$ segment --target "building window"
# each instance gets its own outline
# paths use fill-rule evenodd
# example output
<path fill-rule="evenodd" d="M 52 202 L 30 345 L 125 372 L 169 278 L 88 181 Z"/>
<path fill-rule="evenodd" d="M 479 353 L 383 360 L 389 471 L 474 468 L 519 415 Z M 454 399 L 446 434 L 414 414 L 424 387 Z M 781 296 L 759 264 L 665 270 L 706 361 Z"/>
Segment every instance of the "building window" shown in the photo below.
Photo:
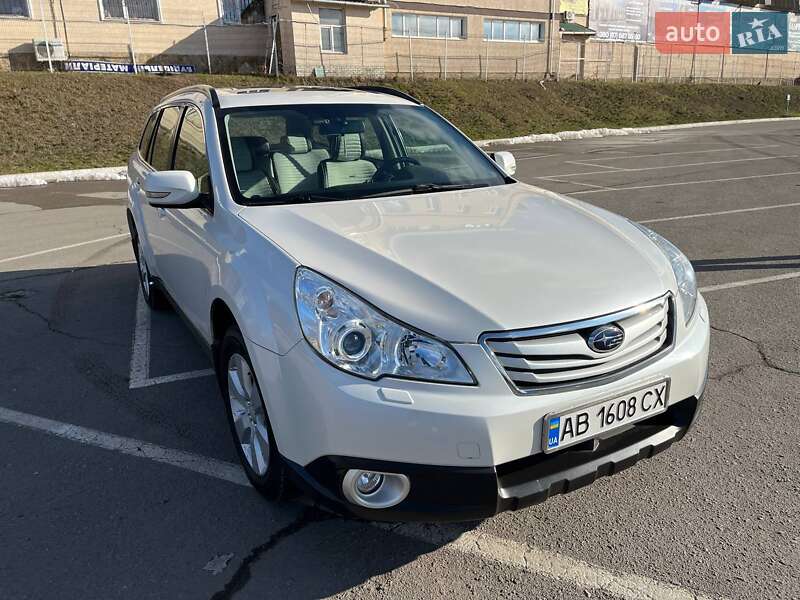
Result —
<path fill-rule="evenodd" d="M 455 17 L 436 15 L 422 15 L 394 12 L 392 16 L 392 36 L 401 37 L 440 38 L 461 39 L 465 37 L 466 26 L 464 17 Z"/>
<path fill-rule="evenodd" d="M 321 43 L 322 50 L 327 52 L 346 53 L 346 42 L 344 12 L 339 9 L 330 9 L 320 8 L 319 12 Z"/>
<path fill-rule="evenodd" d="M 101 0 L 102 15 L 103 19 L 126 19 L 125 4 L 127 5 L 127 18 L 134 20 L 144 20 L 159 21 L 160 19 L 158 0 L 117 0 Z"/>
<path fill-rule="evenodd" d="M 249 24 L 262 23 L 266 22 L 266 16 L 264 4 L 264 0 L 222 0 L 221 6 L 223 22 L 227 24 Z"/>
<path fill-rule="evenodd" d="M 541 22 L 535 22 L 489 19 L 484 19 L 484 40 L 491 41 L 530 42 L 537 42 L 542 40 L 543 27 Z"/>
<path fill-rule="evenodd" d="M 30 18 L 30 8 L 27 0 L 0 0 L 0 17 L 21 17 Z"/>

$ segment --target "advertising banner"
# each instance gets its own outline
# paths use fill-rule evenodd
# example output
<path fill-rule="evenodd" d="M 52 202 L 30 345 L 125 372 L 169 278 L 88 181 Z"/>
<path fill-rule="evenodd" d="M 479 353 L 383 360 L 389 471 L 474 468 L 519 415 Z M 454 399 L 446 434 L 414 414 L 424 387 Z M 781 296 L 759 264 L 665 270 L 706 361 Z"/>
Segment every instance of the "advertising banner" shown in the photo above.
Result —
<path fill-rule="evenodd" d="M 63 62 L 64 70 L 78 72 L 114 73 L 121 74 L 145 73 L 170 74 L 195 73 L 197 68 L 193 65 L 180 64 L 168 65 L 154 65 L 148 64 L 138 65 L 134 70 L 134 65 L 129 63 L 115 63 L 103 61 L 89 61 L 69 60 Z"/>
<path fill-rule="evenodd" d="M 800 52 L 800 15 L 790 13 L 788 16 L 788 52 Z"/>
<path fill-rule="evenodd" d="M 691 13 L 702 22 L 705 17 L 696 17 L 708 13 L 723 13 L 728 15 L 728 30 L 731 34 L 731 14 L 743 14 L 739 5 L 704 2 L 693 2 L 689 0 L 592 0 L 590 7 L 590 27 L 597 32 L 596 39 L 612 41 L 631 41 L 656 42 L 656 15 L 660 13 L 686 13 L 681 19 L 686 20 Z M 789 45 L 794 44 L 800 51 L 800 22 L 791 18 L 787 23 Z M 758 12 L 765 14 L 761 11 L 750 10 L 746 13 Z M 756 41 L 760 48 L 764 47 L 761 42 Z M 747 33 L 737 29 L 737 33 Z M 769 12 L 771 14 L 786 14 Z M 791 32 L 794 24 L 794 33 Z"/>
<path fill-rule="evenodd" d="M 787 53 L 788 47 L 789 31 L 787 13 L 774 12 L 739 11 L 735 12 L 659 12 L 655 14 L 655 44 L 659 52 L 673 54 L 726 54 L 730 53 L 767 54 Z"/>
<path fill-rule="evenodd" d="M 748 11 L 732 13 L 731 31 L 732 53 L 739 54 L 788 53 L 788 21 L 786 13 Z"/>
<path fill-rule="evenodd" d="M 647 31 L 649 20 L 649 5 L 652 0 L 596 0 L 592 3 L 590 15 L 590 28 L 596 31 L 596 39 L 614 41 L 647 41 Z"/>
<path fill-rule="evenodd" d="M 561 0 L 560 5 L 560 10 L 563 12 L 569 11 L 574 13 L 577 15 L 587 15 L 589 12 L 589 0 Z"/>
<path fill-rule="evenodd" d="M 730 48 L 730 36 L 731 32 L 730 15 L 726 13 L 672 12 L 657 12 L 655 16 L 655 46 L 659 52 L 670 54 L 711 54 L 728 53 Z"/>

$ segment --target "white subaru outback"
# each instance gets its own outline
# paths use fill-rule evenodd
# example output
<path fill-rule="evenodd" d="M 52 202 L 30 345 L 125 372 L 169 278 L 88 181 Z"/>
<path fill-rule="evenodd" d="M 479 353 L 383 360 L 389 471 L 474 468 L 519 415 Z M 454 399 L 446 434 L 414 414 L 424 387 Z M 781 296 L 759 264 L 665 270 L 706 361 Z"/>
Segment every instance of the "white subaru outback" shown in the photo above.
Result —
<path fill-rule="evenodd" d="M 670 446 L 688 431 L 699 409 L 707 374 L 710 320 L 690 263 L 675 246 L 651 230 L 599 208 L 515 181 L 513 156 L 501 151 L 489 157 L 446 120 L 413 98 L 389 88 L 293 88 L 226 90 L 197 86 L 168 95 L 153 111 L 129 165 L 129 221 L 144 297 L 154 309 L 169 299 L 210 349 L 239 458 L 252 484 L 269 498 L 280 497 L 291 479 L 327 506 L 375 520 L 472 520 L 539 502 L 621 470 Z"/>

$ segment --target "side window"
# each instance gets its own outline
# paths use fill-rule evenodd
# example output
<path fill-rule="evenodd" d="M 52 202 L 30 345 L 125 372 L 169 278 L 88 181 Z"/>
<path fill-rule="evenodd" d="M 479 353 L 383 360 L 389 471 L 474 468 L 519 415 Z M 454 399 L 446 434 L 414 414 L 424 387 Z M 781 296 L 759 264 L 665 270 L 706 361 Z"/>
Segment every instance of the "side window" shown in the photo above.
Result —
<path fill-rule="evenodd" d="M 406 152 L 408 156 L 419 160 L 428 167 L 434 168 L 446 173 L 454 180 L 463 179 L 472 179 L 478 176 L 473 165 L 472 161 L 465 161 L 463 156 L 452 147 L 447 141 L 455 138 L 443 134 L 441 126 L 434 126 L 428 118 L 421 118 L 413 112 L 401 110 L 394 111 L 390 118 L 402 140 Z"/>
<path fill-rule="evenodd" d="M 151 115 L 144 129 L 139 145 L 139 151 L 142 157 L 147 160 L 149 150 L 153 133 L 158 117 L 158 112 Z"/>
<path fill-rule="evenodd" d="M 156 131 L 153 143 L 151 162 L 152 167 L 158 171 L 170 170 L 172 162 L 173 136 L 180 119 L 182 108 L 174 107 L 167 107 L 163 112 Z"/>
<path fill-rule="evenodd" d="M 188 108 L 182 122 L 175 150 L 174 169 L 190 171 L 197 179 L 200 191 L 204 193 L 210 193 L 209 167 L 206 150 L 202 117 L 196 108 Z"/>
<path fill-rule="evenodd" d="M 452 147 L 442 141 L 441 131 L 431 127 L 427 121 L 416 117 L 412 114 L 396 111 L 391 118 L 402 140 L 408 155 L 412 157 L 419 157 L 434 154 L 445 154 L 457 156 Z"/>

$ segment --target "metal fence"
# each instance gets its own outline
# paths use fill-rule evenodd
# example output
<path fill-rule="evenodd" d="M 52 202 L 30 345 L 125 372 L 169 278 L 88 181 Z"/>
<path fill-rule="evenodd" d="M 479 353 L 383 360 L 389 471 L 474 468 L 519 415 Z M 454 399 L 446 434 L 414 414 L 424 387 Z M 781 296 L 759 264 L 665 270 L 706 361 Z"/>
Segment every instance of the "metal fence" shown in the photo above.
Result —
<path fill-rule="evenodd" d="M 100 60 L 135 65 L 141 70 L 153 70 L 152 65 L 188 65 L 198 72 L 227 73 L 255 73 L 277 75 L 453 79 L 460 78 L 540 80 L 550 77 L 565 80 L 603 79 L 607 80 L 793 84 L 800 76 L 800 54 L 663 54 L 652 44 L 596 41 L 565 37 L 550 37 L 546 23 L 542 30 L 543 39 L 516 43 L 494 43 L 466 31 L 457 37 L 431 38 L 394 35 L 391 28 L 347 23 L 335 52 L 324 48 L 325 26 L 310 11 L 305 19 L 275 20 L 258 24 L 227 24 L 220 18 L 183 23 L 116 18 L 68 20 L 47 15 L 42 19 L 0 19 L 0 70 L 48 69 L 51 62 L 54 70 L 65 68 L 60 55 L 74 61 Z M 39 45 L 39 60 L 35 58 L 33 40 L 48 40 L 50 45 Z"/>
<path fill-rule="evenodd" d="M 614 42 L 591 42 L 584 45 L 562 44 L 560 48 L 559 73 L 561 79 L 617 79 L 646 82 L 746 83 L 750 84 L 795 85 L 800 77 L 800 53 L 793 52 L 777 54 L 737 54 L 723 53 L 713 54 L 660 52 L 654 44 Z"/>

